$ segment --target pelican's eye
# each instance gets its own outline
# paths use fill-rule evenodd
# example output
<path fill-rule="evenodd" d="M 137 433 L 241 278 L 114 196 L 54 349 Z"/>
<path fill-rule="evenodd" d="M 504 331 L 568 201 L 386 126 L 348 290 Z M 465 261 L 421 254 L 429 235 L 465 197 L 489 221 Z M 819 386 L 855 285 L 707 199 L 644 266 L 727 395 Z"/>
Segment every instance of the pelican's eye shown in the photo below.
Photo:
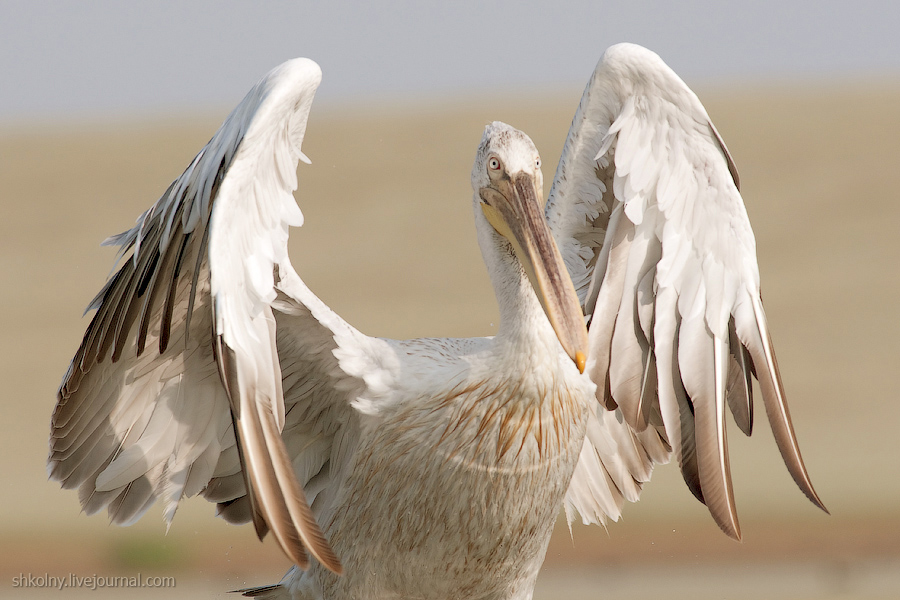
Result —
<path fill-rule="evenodd" d="M 488 162 L 489 169 L 494 171 L 498 171 L 500 169 L 501 165 L 499 159 L 495 157 L 491 157 Z"/>
<path fill-rule="evenodd" d="M 535 164 L 536 168 L 540 168 L 541 166 L 541 161 L 540 157 L 537 157 L 535 161 Z"/>

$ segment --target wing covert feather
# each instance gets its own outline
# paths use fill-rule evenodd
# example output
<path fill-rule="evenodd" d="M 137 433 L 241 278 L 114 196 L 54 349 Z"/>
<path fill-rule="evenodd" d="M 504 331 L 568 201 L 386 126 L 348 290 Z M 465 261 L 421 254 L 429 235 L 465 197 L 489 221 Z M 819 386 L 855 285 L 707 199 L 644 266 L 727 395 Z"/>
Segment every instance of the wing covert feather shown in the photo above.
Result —
<path fill-rule="evenodd" d="M 749 435 L 752 427 L 751 372 L 759 378 L 767 415 L 788 470 L 803 492 L 824 510 L 810 482 L 794 434 L 760 298 L 755 241 L 738 187 L 739 178 L 731 156 L 696 95 L 653 52 L 631 44 L 620 44 L 607 49 L 588 84 L 571 127 L 546 208 L 547 217 L 589 320 L 590 354 L 586 370 L 597 384 L 598 403 L 617 412 L 636 433 L 655 429 L 671 447 L 691 492 L 708 506 L 718 525 L 732 537 L 740 538 L 727 451 L 725 409 L 729 406 L 740 429 Z M 611 517 L 609 502 L 588 502 L 574 490 L 585 484 L 576 469 L 571 505 L 591 522 L 599 511 Z M 636 475 L 648 475 L 652 462 L 643 465 Z"/>

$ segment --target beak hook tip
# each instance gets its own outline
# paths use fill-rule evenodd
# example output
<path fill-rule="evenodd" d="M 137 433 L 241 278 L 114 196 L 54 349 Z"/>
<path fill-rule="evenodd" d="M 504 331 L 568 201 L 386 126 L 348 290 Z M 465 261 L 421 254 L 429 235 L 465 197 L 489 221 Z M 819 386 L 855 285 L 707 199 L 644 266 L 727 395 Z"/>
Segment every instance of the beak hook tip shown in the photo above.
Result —
<path fill-rule="evenodd" d="M 586 362 L 586 357 L 583 352 L 577 351 L 574 360 L 579 371 L 579 373 L 584 373 Z"/>

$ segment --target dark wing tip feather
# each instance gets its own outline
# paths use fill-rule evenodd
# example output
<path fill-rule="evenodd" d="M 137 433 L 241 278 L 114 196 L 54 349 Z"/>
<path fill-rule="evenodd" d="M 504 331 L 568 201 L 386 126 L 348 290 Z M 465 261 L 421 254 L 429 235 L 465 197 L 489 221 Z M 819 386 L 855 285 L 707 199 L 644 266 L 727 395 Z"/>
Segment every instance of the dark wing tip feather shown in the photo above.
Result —
<path fill-rule="evenodd" d="M 763 395 L 768 416 L 780 451 L 790 473 L 795 482 L 811 502 L 827 514 L 830 513 L 815 491 L 801 454 L 788 407 L 785 399 L 784 388 L 776 357 L 772 349 L 771 355 L 770 369 L 764 371 L 768 377 L 763 378 L 772 382 L 765 387 L 774 387 L 768 395 L 764 387 Z M 767 350 L 772 348 L 771 337 L 767 329 L 765 334 Z"/>
<path fill-rule="evenodd" d="M 748 352 L 738 339 L 735 329 L 734 317 L 729 321 L 729 350 L 730 354 L 727 379 L 726 396 L 729 407 L 736 423 L 742 432 L 747 436 L 752 435 L 753 421 L 752 386 L 750 360 Z"/>
<path fill-rule="evenodd" d="M 231 591 L 228 593 L 239 593 L 246 597 L 265 597 L 271 595 L 275 595 L 281 587 L 280 584 L 271 585 L 252 588 L 245 588 Z"/>
<path fill-rule="evenodd" d="M 802 458 L 785 396 L 784 387 L 760 298 L 753 298 L 754 325 L 745 328 L 744 337 L 741 341 L 745 343 L 756 369 L 756 376 L 760 385 L 767 416 L 780 452 L 788 470 L 795 482 L 811 502 L 826 513 L 829 512 L 814 489 Z"/>
<path fill-rule="evenodd" d="M 309 567 L 308 551 L 324 566 L 337 574 L 343 573 L 342 565 L 316 522 L 295 473 L 271 411 L 257 400 L 255 388 L 239 378 L 236 353 L 219 334 L 214 347 L 221 378 L 231 403 L 234 428 L 237 435 L 239 455 L 251 506 L 254 524 L 260 539 L 270 530 L 287 556 L 303 570 Z"/>

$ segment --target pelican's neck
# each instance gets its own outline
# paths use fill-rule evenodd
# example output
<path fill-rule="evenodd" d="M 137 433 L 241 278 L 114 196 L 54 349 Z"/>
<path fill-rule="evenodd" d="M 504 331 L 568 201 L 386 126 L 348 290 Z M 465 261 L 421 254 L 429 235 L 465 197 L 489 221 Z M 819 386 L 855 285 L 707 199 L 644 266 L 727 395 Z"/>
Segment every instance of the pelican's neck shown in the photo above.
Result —
<path fill-rule="evenodd" d="M 498 346 L 498 350 L 509 354 L 511 358 L 518 360 L 530 356 L 542 361 L 561 353 L 562 349 L 530 281 L 512 250 L 511 244 L 498 234 L 485 218 L 477 201 L 475 208 L 476 227 L 479 245 L 495 292 L 500 315 L 500 321 L 495 340 Z"/>

